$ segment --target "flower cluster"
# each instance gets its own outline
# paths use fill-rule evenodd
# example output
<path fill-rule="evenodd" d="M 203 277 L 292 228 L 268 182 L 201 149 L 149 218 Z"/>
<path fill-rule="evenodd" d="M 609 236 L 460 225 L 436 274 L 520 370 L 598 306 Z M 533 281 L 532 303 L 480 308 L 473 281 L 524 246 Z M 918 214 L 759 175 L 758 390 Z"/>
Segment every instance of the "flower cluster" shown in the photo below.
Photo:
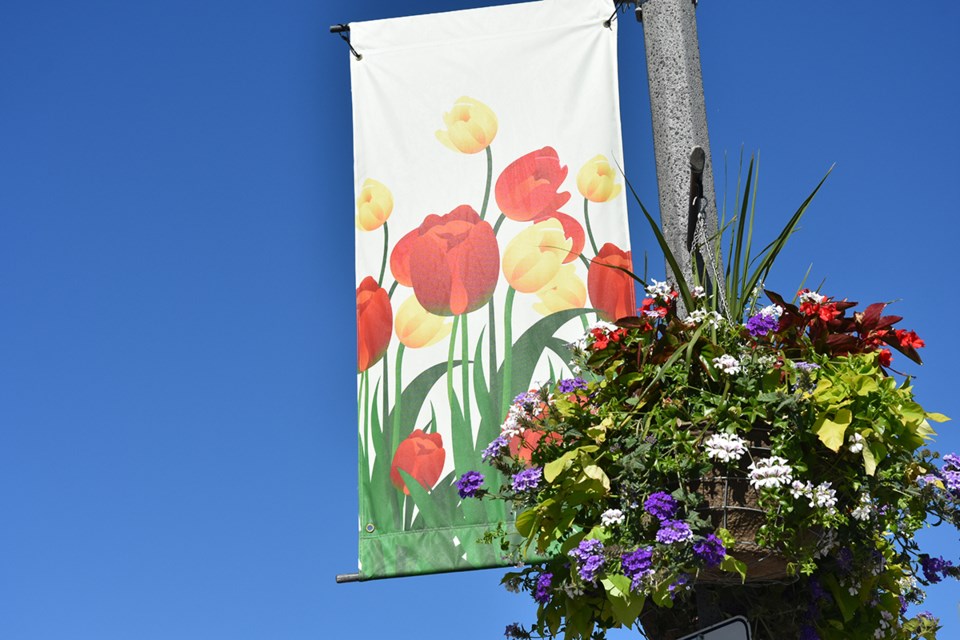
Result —
<path fill-rule="evenodd" d="M 683 619 L 696 620 L 692 590 L 759 578 L 778 580 L 776 588 L 754 590 L 752 605 L 731 604 L 728 613 L 787 605 L 783 636 L 825 640 L 933 637 L 935 622 L 906 612 L 921 599 L 920 585 L 960 575 L 953 560 L 922 554 L 913 534 L 930 514 L 955 525 L 960 517 L 960 456 L 946 455 L 939 466 L 920 446 L 933 435 L 929 422 L 946 418 L 919 408 L 909 385 L 897 383 L 888 370 L 885 348 L 914 359 L 923 342 L 915 333 L 894 328 L 900 318 L 883 315 L 883 303 L 848 316 L 855 303 L 803 289 L 794 304 L 767 290 L 770 304 L 750 306 L 739 325 L 719 311 L 715 299 L 701 291 L 684 299 L 689 316 L 678 316 L 678 292 L 666 283 L 652 280 L 635 316 L 591 325 L 574 347 L 573 377 L 564 377 L 516 397 L 498 436 L 484 451 L 484 459 L 508 478 L 499 495 L 485 492 L 476 476 L 462 477 L 457 490 L 511 502 L 522 543 L 505 537 L 501 542 L 523 568 L 504 577 L 506 586 L 527 590 L 538 604 L 537 633 L 586 639 L 599 629 L 636 624 L 640 609 L 668 607 Z M 566 612 L 581 608 L 589 613 L 569 618 Z"/>

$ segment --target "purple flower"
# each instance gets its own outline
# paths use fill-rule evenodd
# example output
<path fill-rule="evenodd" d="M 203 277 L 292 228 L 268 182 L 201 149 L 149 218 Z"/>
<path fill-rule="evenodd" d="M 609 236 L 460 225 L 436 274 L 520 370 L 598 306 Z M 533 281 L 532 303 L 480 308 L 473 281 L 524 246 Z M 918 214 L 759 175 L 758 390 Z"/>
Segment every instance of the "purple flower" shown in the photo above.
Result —
<path fill-rule="evenodd" d="M 539 485 L 542 475 L 542 469 L 538 467 L 533 467 L 522 471 L 516 474 L 512 478 L 512 487 L 515 492 L 521 492 L 536 489 Z"/>
<path fill-rule="evenodd" d="M 832 602 L 832 597 L 823 587 L 820 581 L 815 578 L 811 578 L 808 582 L 808 588 L 812 599 L 816 601 L 824 600 L 822 601 Z"/>
<path fill-rule="evenodd" d="M 820 640 L 820 637 L 815 628 L 812 625 L 806 624 L 801 627 L 799 636 L 799 640 Z"/>
<path fill-rule="evenodd" d="M 669 585 L 668 590 L 671 600 L 675 599 L 676 595 L 676 591 L 688 588 L 687 586 L 690 581 L 690 577 L 687 573 L 682 573 L 677 577 L 676 581 Z"/>
<path fill-rule="evenodd" d="M 766 315 L 762 313 L 758 313 L 747 320 L 746 327 L 751 336 L 756 337 L 762 337 L 775 330 L 778 326 L 780 320 L 770 315 Z"/>
<path fill-rule="evenodd" d="M 648 497 L 643 506 L 645 511 L 663 521 L 673 517 L 677 511 L 678 505 L 677 501 L 667 493 L 661 492 L 655 492 Z"/>
<path fill-rule="evenodd" d="M 635 590 L 639 587 L 643 577 L 653 572 L 652 565 L 652 548 L 648 547 L 641 547 L 634 551 L 621 556 L 621 564 L 623 572 L 626 577 L 631 578 L 631 589 Z"/>
<path fill-rule="evenodd" d="M 603 555 L 603 544 L 599 540 L 591 539 L 581 541 L 577 548 L 568 552 L 568 555 L 572 557 L 577 561 L 578 567 L 577 571 L 580 578 L 586 582 L 595 582 L 597 574 L 603 567 L 605 559 Z"/>
<path fill-rule="evenodd" d="M 843 573 L 847 574 L 852 570 L 853 558 L 853 552 L 848 548 L 842 548 L 838 553 L 836 559 L 837 564 Z"/>
<path fill-rule="evenodd" d="M 535 406 L 539 405 L 540 401 L 540 398 L 538 393 L 534 391 L 528 391 L 517 395 L 513 401 L 513 405 L 518 405 L 528 410 Z"/>
<path fill-rule="evenodd" d="M 689 526 L 686 522 L 675 520 L 662 520 L 661 527 L 656 534 L 656 541 L 665 544 L 670 544 L 679 542 L 683 542 L 692 538 L 693 534 Z"/>
<path fill-rule="evenodd" d="M 583 390 L 587 389 L 587 384 L 585 380 L 579 377 L 577 377 L 570 379 L 563 379 L 558 382 L 558 390 L 562 393 L 569 393 L 579 389 Z"/>
<path fill-rule="evenodd" d="M 484 481 L 484 475 L 476 471 L 468 471 L 462 475 L 460 479 L 456 482 L 458 493 L 461 498 L 470 498 L 475 497 L 478 492 L 481 488 Z"/>
<path fill-rule="evenodd" d="M 719 566 L 722 562 L 726 554 L 725 548 L 721 540 L 715 534 L 709 534 L 706 538 L 693 544 L 693 550 L 695 555 L 702 560 L 707 568 L 713 568 Z"/>
<path fill-rule="evenodd" d="M 935 622 L 939 622 L 939 618 L 929 611 L 922 611 L 917 614 L 917 618 L 924 618 Z"/>
<path fill-rule="evenodd" d="M 486 447 L 482 453 L 482 460 L 486 461 L 491 458 L 495 458 L 499 456 L 503 448 L 508 447 L 508 439 L 504 436 L 500 435 L 495 439 Z"/>
<path fill-rule="evenodd" d="M 794 368 L 805 372 L 809 372 L 820 368 L 820 366 L 816 364 L 803 361 L 797 361 L 793 363 Z"/>
<path fill-rule="evenodd" d="M 929 583 L 934 584 L 938 583 L 942 580 L 944 576 L 953 574 L 954 565 L 950 562 L 941 557 L 931 557 L 926 554 L 920 554 L 919 559 L 925 578 Z"/>
<path fill-rule="evenodd" d="M 955 470 L 960 471 L 960 456 L 952 453 L 943 456 L 943 470 Z"/>
<path fill-rule="evenodd" d="M 553 573 L 543 573 L 538 578 L 533 596 L 536 601 L 541 604 L 546 604 L 550 598 L 550 589 L 552 585 Z"/>
<path fill-rule="evenodd" d="M 504 635 L 506 638 L 523 639 L 530 638 L 530 634 L 526 631 L 518 623 L 513 623 L 506 626 Z"/>
<path fill-rule="evenodd" d="M 942 472 L 945 485 L 949 491 L 954 492 L 960 491 L 960 470 L 949 470 L 945 468 Z"/>

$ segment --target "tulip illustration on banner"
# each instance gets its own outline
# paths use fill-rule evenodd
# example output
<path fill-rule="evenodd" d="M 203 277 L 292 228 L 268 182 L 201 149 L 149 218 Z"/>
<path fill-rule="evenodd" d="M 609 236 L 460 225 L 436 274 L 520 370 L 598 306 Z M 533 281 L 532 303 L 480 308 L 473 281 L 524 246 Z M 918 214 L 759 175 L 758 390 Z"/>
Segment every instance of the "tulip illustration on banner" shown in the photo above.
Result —
<path fill-rule="evenodd" d="M 500 127 L 495 112 L 484 102 L 463 95 L 443 114 L 435 137 L 474 180 L 455 187 L 459 196 L 440 211 L 415 211 L 415 205 L 397 200 L 385 183 L 367 177 L 359 186 L 355 212 L 358 234 L 383 233 L 383 245 L 368 243 L 380 261 L 380 276 L 364 276 L 357 288 L 360 460 L 366 474 L 361 483 L 361 557 L 364 573 L 383 575 L 500 564 L 495 548 L 476 542 L 483 529 L 510 520 L 501 501 L 481 502 L 461 499 L 455 482 L 463 473 L 480 467 L 484 452 L 499 435 L 513 398 L 529 389 L 536 376 L 568 374 L 568 345 L 587 325 L 587 314 L 610 320 L 633 313 L 632 279 L 614 266 L 631 269 L 630 252 L 620 250 L 611 236 L 598 252 L 585 205 L 583 217 L 560 210 L 570 201 L 572 182 L 587 202 L 606 203 L 622 190 L 603 155 L 589 160 L 573 180 L 556 146 L 545 146 L 507 162 L 494 173 L 492 145 Z M 505 444 L 524 453 L 554 441 L 555 435 L 530 432 L 509 439 Z M 414 537 L 431 530 L 447 532 L 429 538 L 434 557 L 425 557 L 399 532 Z M 388 224 L 403 230 L 398 240 L 389 240 Z M 495 470 L 486 477 L 491 487 L 499 482 Z M 589 236 L 593 255 L 583 254 Z"/>
<path fill-rule="evenodd" d="M 622 190 L 622 185 L 615 183 L 616 174 L 604 155 L 597 155 L 586 163 L 577 174 L 577 187 L 584 199 L 583 209 L 585 222 L 593 251 L 595 256 L 599 253 L 592 231 L 589 214 L 589 202 L 604 203 L 616 198 Z"/>

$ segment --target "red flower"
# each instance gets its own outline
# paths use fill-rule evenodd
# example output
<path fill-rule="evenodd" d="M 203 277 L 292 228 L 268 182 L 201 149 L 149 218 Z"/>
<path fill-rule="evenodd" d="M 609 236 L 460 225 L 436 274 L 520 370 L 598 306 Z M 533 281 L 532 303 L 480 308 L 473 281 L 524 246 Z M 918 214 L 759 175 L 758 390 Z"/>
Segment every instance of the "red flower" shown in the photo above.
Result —
<path fill-rule="evenodd" d="M 925 343 L 914 331 L 900 330 L 896 330 L 895 333 L 900 345 L 905 348 L 920 348 L 925 347 Z"/>
<path fill-rule="evenodd" d="M 881 366 L 886 367 L 890 367 L 892 360 L 892 352 L 888 349 L 882 349 L 879 353 L 879 362 Z"/>
<path fill-rule="evenodd" d="M 426 489 L 430 491 L 439 479 L 445 460 L 445 452 L 442 446 L 442 439 L 439 433 L 426 434 L 422 429 L 415 429 L 406 439 L 399 444 L 393 458 L 390 473 L 391 482 L 398 490 L 402 490 L 407 495 L 411 494 L 398 470 L 402 470 L 411 476 Z"/>
<path fill-rule="evenodd" d="M 468 313 L 481 307 L 489 301 L 495 289 L 499 272 L 499 250 L 492 227 L 480 217 L 470 205 L 462 205 L 445 215 L 428 215 L 420 226 L 403 237 L 394 248 L 390 261 L 392 274 L 399 283 L 413 288 L 418 301 L 430 313 L 447 316 Z"/>
<path fill-rule="evenodd" d="M 567 256 L 563 259 L 563 263 L 567 263 L 571 262 L 579 257 L 583 249 L 585 242 L 585 234 L 582 226 L 576 219 L 562 212 L 554 212 L 536 219 L 536 223 L 549 218 L 553 218 L 559 221 L 562 225 L 565 238 L 572 240 L 572 246 Z"/>
<path fill-rule="evenodd" d="M 386 351 L 391 339 L 392 333 L 393 314 L 388 294 L 371 276 L 364 278 L 356 291 L 358 354 L 358 372 L 363 372 L 376 363 Z"/>
<path fill-rule="evenodd" d="M 604 320 L 611 322 L 633 313 L 636 307 L 635 300 L 634 281 L 628 274 L 620 270 L 620 268 L 632 271 L 632 261 L 631 252 L 621 250 L 611 243 L 606 243 L 601 248 L 598 254 L 591 263 L 588 273 L 588 290 L 591 303 L 598 311 L 599 316 Z"/>
<path fill-rule="evenodd" d="M 509 450 L 511 456 L 520 460 L 529 466 L 532 462 L 532 454 L 539 446 L 542 440 L 546 445 L 553 442 L 560 443 L 562 440 L 561 436 L 554 432 L 546 433 L 533 429 L 528 428 L 518 435 L 512 437 L 508 444 Z"/>
<path fill-rule="evenodd" d="M 510 219 L 521 222 L 541 219 L 554 213 L 570 199 L 570 192 L 557 193 L 567 174 L 569 168 L 560 165 L 557 153 L 552 147 L 545 147 L 522 156 L 512 163 L 500 174 L 495 186 L 495 198 L 502 213 Z"/>

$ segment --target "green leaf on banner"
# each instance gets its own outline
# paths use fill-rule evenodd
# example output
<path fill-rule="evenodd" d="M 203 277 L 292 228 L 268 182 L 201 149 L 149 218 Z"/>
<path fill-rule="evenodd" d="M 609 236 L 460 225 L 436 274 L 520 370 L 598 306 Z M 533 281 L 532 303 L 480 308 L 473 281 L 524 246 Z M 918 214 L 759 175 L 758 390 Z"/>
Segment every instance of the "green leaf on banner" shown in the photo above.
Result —
<path fill-rule="evenodd" d="M 447 362 L 442 362 L 428 368 L 416 376 L 402 391 L 400 421 L 393 420 L 392 409 L 389 424 L 395 425 L 399 432 L 394 434 L 394 442 L 400 442 L 412 432 L 415 426 L 415 422 L 430 391 L 437 382 L 446 372 Z M 459 366 L 459 362 L 452 363 L 455 368 Z"/>

